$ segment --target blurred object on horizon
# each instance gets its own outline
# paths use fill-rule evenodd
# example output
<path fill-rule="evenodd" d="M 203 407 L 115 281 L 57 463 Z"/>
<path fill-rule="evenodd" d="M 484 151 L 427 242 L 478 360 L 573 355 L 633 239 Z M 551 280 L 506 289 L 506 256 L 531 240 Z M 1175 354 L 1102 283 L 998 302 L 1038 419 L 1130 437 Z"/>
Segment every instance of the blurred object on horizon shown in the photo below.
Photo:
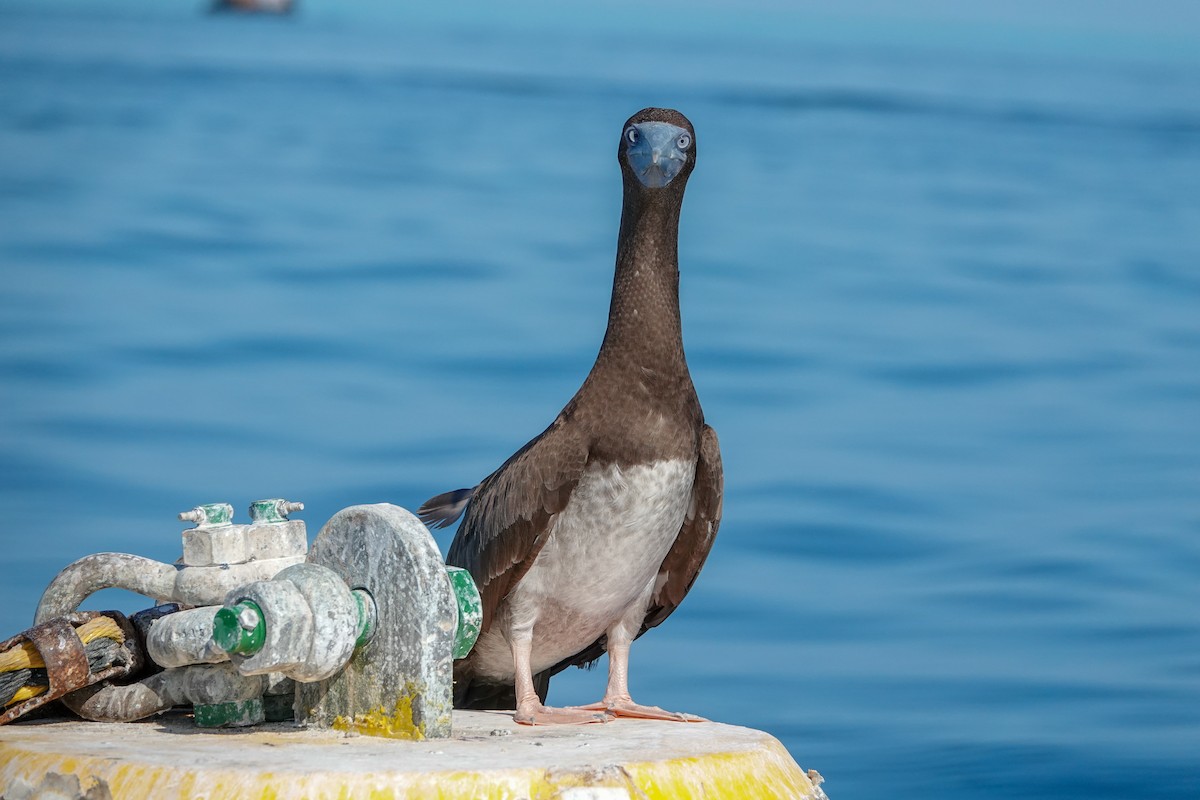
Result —
<path fill-rule="evenodd" d="M 214 0 L 210 7 L 210 13 L 217 13 L 230 12 L 237 13 L 252 13 L 289 14 L 294 10 L 295 3 L 291 0 Z"/>

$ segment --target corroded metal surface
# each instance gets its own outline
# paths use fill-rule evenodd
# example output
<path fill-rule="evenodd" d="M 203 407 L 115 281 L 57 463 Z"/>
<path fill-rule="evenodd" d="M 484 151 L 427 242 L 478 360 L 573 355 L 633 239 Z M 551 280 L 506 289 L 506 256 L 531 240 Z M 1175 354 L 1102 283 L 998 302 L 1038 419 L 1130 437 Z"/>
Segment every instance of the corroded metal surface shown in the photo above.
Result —
<path fill-rule="evenodd" d="M 313 618 L 313 635 L 301 664 L 293 670 L 278 670 L 298 681 L 311 682 L 328 678 L 342 669 L 352 656 L 359 631 L 358 618 L 358 604 L 346 583 L 334 571 L 316 564 L 307 563 L 288 568 L 277 576 L 276 580 L 287 581 L 296 586 L 308 604 Z"/>
<path fill-rule="evenodd" d="M 208 504 L 180 516 L 200 523 L 183 533 L 185 557 L 181 565 L 167 565 L 127 554 L 107 553 L 86 557 L 65 568 L 45 592 L 38 614 L 62 613 L 101 588 L 123 588 L 197 608 L 162 607 L 144 613 L 141 631 L 154 662 L 167 670 L 126 686 L 93 686 L 68 698 L 70 707 L 88 720 L 132 722 L 177 705 L 194 705 L 209 724 L 250 724 L 263 717 L 264 675 L 298 680 L 296 715 L 309 724 L 401 738 L 438 738 L 450 735 L 452 661 L 469 651 L 478 633 L 481 616 L 479 593 L 465 570 L 447 570 L 427 528 L 410 512 L 392 505 L 358 506 L 340 511 L 324 528 L 307 560 L 304 522 L 285 520 L 300 504 L 268 499 L 251 505 L 252 525 L 233 525 L 229 504 Z M 243 648 L 238 632 L 248 626 L 260 638 Z M 69 647 L 64 645 L 62 661 L 69 660 Z"/>
<path fill-rule="evenodd" d="M 177 571 L 174 566 L 139 556 L 121 553 L 99 553 L 82 558 L 65 567 L 52 581 L 43 594 L 35 615 L 35 622 L 40 623 L 75 611 L 81 602 L 95 592 L 105 588 L 122 588 L 151 598 L 168 598 L 173 594 Z"/>
<path fill-rule="evenodd" d="M 42 623 L 1 643 L 0 652 L 7 651 L 28 640 L 37 650 L 45 664 L 50 686 L 46 692 L 10 707 L 0 714 L 0 726 L 54 700 L 111 678 L 119 678 L 140 670 L 144 662 L 142 651 L 133 627 L 122 613 L 116 611 L 71 613 Z M 90 672 L 85 648 L 74 629 L 99 616 L 108 617 L 118 624 L 125 636 L 123 647 L 126 655 L 121 662 L 94 673 Z"/>
<path fill-rule="evenodd" d="M 452 652 L 457 609 L 443 560 L 428 530 L 413 514 L 392 504 L 353 506 L 336 514 L 324 527 L 310 550 L 309 560 L 335 571 L 349 587 L 366 589 L 375 601 L 377 617 L 373 639 L 355 652 L 345 669 L 327 680 L 297 686 L 297 719 L 320 728 L 337 726 L 378 735 L 418 738 L 438 738 L 450 735 L 451 716 Z"/>
<path fill-rule="evenodd" d="M 198 527 L 183 531 L 183 561 L 186 566 L 209 566 L 225 564 L 240 564 L 251 561 L 304 556 L 307 549 L 307 537 L 305 523 L 300 520 L 280 520 L 248 525 L 229 525 L 217 527 Z"/>
<path fill-rule="evenodd" d="M 176 602 L 192 606 L 221 604 L 227 592 L 240 585 L 259 580 L 268 580 L 287 567 L 304 561 L 303 555 L 257 560 L 245 563 L 211 566 L 180 567 L 125 553 L 100 553 L 82 558 L 64 568 L 45 590 L 35 616 L 37 623 L 72 612 L 91 594 L 105 588 L 120 588 L 158 600 Z"/>
<path fill-rule="evenodd" d="M 304 503 L 275 498 L 271 499 L 255 501 L 250 504 L 249 514 L 253 523 L 277 523 L 287 521 L 288 514 L 304 510 Z"/>
<path fill-rule="evenodd" d="M 258 582 L 231 591 L 226 598 L 226 606 L 232 608 L 244 601 L 253 602 L 263 615 L 265 639 L 260 648 L 249 654 L 231 653 L 232 661 L 243 674 L 282 673 L 298 681 L 310 682 L 328 678 L 341 669 L 349 660 L 359 633 L 358 604 L 347 585 L 334 571 L 316 564 L 306 563 L 292 566 L 278 574 L 272 581 Z"/>
<path fill-rule="evenodd" d="M 228 525 L 232 522 L 233 508 L 229 503 L 211 503 L 198 506 L 186 512 L 181 512 L 178 516 L 178 520 L 195 522 L 200 527 L 221 526 Z"/>
<path fill-rule="evenodd" d="M 230 663 L 211 665 L 197 665 L 172 669 L 152 675 L 138 682 L 124 686 L 96 685 L 75 693 L 64 699 L 75 712 L 86 719 L 98 722 L 130 722 L 142 719 L 180 705 L 223 703 L 261 698 L 268 681 L 265 676 L 241 676 Z"/>
<path fill-rule="evenodd" d="M 262 646 L 248 654 L 230 653 L 236 669 L 248 675 L 280 671 L 285 672 L 301 664 L 309 650 L 309 644 L 314 634 L 314 621 L 312 612 L 304 596 L 295 585 L 286 580 L 259 581 L 232 589 L 225 599 L 226 608 L 234 608 L 244 601 L 251 603 L 262 615 L 264 639 Z"/>
<path fill-rule="evenodd" d="M 228 661 L 228 655 L 212 641 L 213 617 L 226 596 L 235 587 L 265 583 L 289 567 L 303 566 L 308 546 L 304 522 L 287 520 L 285 516 L 303 505 L 282 500 L 264 500 L 251 505 L 252 525 L 232 525 L 232 507 L 225 503 L 207 504 L 180 515 L 180 519 L 196 522 L 198 527 L 183 532 L 184 560 L 176 566 L 125 553 L 99 553 L 79 559 L 62 570 L 45 590 L 35 617 L 42 626 L 32 630 L 28 638 L 43 652 L 51 678 L 51 691 L 9 711 L 15 715 L 71 691 L 63 702 L 88 720 L 133 721 L 181 704 L 236 704 L 251 700 L 260 703 L 266 679 L 257 674 L 275 671 L 261 668 L 253 677 L 241 676 L 233 666 L 203 667 Z M 79 604 L 96 591 L 109 588 L 125 589 L 156 599 L 199 608 L 173 613 L 166 606 L 144 613 L 138 634 L 121 618 L 131 646 L 145 637 L 155 663 L 168 670 L 127 686 L 100 685 L 96 682 L 117 672 L 110 670 L 100 676 L 89 676 L 86 655 L 67 621 Z M 344 586 L 340 587 L 350 609 L 341 615 L 357 618 L 356 605 Z M 344 648 L 352 648 L 357 631 L 353 630 Z M 280 636 L 287 637 L 292 628 L 280 624 Z M 300 599 L 304 607 L 303 597 L 292 583 L 285 583 Z M 310 654 L 306 645 L 299 660 Z M 324 583 L 316 593 L 330 588 Z"/>
<path fill-rule="evenodd" d="M 183 564 L 173 565 L 126 553 L 98 553 L 79 559 L 62 570 L 44 591 L 34 618 L 38 623 L 75 611 L 86 598 L 100 589 L 121 588 L 164 602 L 173 602 L 191 606 L 220 605 L 231 588 L 256 581 L 268 580 L 287 567 L 304 562 L 307 549 L 307 536 L 304 521 L 286 519 L 286 514 L 302 508 L 302 504 L 276 499 L 255 502 L 251 507 L 252 525 L 232 524 L 232 507 L 226 503 L 207 504 L 181 514 L 179 519 L 197 522 L 197 527 L 183 531 Z"/>
<path fill-rule="evenodd" d="M 220 663 L 228 660 L 228 656 L 212 639 L 213 623 L 218 607 L 206 606 L 162 616 L 150 626 L 146 639 L 147 653 L 155 664 L 165 668 L 205 663 Z"/>

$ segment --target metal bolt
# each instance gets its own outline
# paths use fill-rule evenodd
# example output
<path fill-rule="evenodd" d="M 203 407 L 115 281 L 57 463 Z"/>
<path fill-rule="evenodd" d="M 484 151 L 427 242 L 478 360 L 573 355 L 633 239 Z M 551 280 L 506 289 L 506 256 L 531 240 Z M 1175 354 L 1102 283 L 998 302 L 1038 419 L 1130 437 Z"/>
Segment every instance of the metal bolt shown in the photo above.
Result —
<path fill-rule="evenodd" d="M 250 504 L 249 512 L 253 524 L 266 524 L 286 522 L 288 514 L 305 509 L 302 502 L 294 502 L 281 499 L 257 500 Z"/>
<path fill-rule="evenodd" d="M 251 601 L 243 600 L 234 605 L 221 607 L 215 614 L 213 625 L 213 639 L 224 652 L 251 655 L 262 649 L 265 640 L 266 628 L 260 608 Z"/>
<path fill-rule="evenodd" d="M 241 609 L 237 617 L 239 626 L 243 629 L 249 631 L 254 629 L 259 625 L 261 618 L 256 609 L 250 607 L 246 607 Z"/>
<path fill-rule="evenodd" d="M 188 511 L 178 514 L 179 521 L 194 522 L 201 527 L 224 525 L 230 524 L 233 512 L 232 506 L 227 503 L 211 503 L 198 506 Z"/>

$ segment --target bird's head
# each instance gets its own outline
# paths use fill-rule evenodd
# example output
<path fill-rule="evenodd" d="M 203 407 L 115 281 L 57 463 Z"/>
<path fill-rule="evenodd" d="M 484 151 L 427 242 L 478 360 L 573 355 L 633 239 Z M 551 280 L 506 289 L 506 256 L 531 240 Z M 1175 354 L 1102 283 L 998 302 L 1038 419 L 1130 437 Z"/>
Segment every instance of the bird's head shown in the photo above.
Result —
<path fill-rule="evenodd" d="M 673 184 L 683 185 L 694 166 L 696 155 L 695 133 L 691 122 L 679 112 L 671 109 L 646 108 L 633 115 L 625 124 L 622 130 L 618 156 L 622 171 L 646 188 L 657 189 Z"/>

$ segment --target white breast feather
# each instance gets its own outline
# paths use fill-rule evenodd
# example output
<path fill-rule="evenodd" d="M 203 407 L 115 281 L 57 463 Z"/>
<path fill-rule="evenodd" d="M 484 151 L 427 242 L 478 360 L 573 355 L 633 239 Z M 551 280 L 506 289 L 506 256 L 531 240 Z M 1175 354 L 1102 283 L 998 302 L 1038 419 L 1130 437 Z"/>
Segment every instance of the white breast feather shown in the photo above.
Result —
<path fill-rule="evenodd" d="M 678 459 L 620 469 L 616 464 L 587 469 L 534 563 L 508 600 L 508 612 L 477 644 L 476 667 L 480 674 L 500 677 L 512 675 L 512 654 L 504 635 L 506 626 L 533 626 L 533 671 L 545 669 L 587 647 L 627 613 L 644 612 L 660 566 L 679 532 L 690 502 L 695 468 L 693 461 Z"/>

